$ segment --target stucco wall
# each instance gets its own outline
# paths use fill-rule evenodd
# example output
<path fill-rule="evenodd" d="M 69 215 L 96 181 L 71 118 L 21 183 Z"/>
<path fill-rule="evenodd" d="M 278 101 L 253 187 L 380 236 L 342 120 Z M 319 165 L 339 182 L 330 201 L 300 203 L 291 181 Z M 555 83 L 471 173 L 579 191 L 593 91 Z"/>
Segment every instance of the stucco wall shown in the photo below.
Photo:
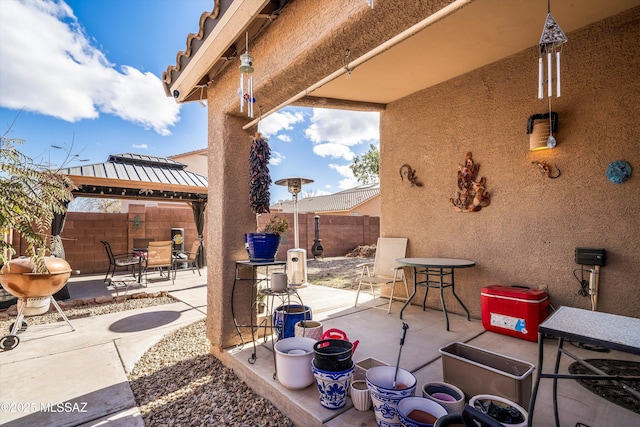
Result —
<path fill-rule="evenodd" d="M 552 98 L 552 108 L 559 113 L 558 146 L 553 150 L 530 153 L 526 126 L 529 115 L 548 112 L 547 99 L 537 100 L 537 53 L 535 48 L 393 103 L 381 115 L 381 152 L 382 236 L 405 236 L 409 238 L 409 256 L 455 257 L 475 260 L 477 267 L 456 272 L 457 291 L 474 316 L 480 316 L 480 291 L 483 286 L 495 284 L 547 288 L 554 306 L 568 305 L 590 309 L 589 298 L 576 295 L 580 287 L 574 276 L 574 248 L 579 247 L 601 247 L 607 250 L 607 262 L 601 271 L 598 310 L 640 318 L 640 195 L 639 108 L 640 82 L 640 8 L 571 34 L 562 54 L 562 98 Z M 491 194 L 491 205 L 475 213 L 457 213 L 450 207 L 449 200 L 455 194 L 458 165 L 463 163 L 466 151 L 471 151 Z M 626 160 L 635 169 L 626 184 L 613 184 L 604 176 L 607 165 L 614 160 Z M 425 185 L 421 188 L 405 186 L 398 176 L 398 168 L 408 161 Z M 543 160 L 561 169 L 562 175 L 557 179 L 548 179 L 530 162 Z M 446 300 L 451 310 L 461 312 L 460 306 L 449 295 Z M 440 307 L 439 301 L 433 291 L 428 301 L 431 307 Z"/>

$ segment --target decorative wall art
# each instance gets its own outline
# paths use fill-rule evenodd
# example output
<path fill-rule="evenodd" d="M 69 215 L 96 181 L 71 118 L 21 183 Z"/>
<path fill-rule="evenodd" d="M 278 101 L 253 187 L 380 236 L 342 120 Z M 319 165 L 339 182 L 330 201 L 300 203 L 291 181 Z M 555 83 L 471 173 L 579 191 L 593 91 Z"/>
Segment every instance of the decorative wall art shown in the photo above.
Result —
<path fill-rule="evenodd" d="M 455 198 L 450 199 L 451 206 L 458 212 L 474 212 L 479 211 L 490 204 L 490 194 L 484 190 L 486 181 L 485 177 L 477 178 L 479 165 L 473 163 L 471 152 L 467 152 L 464 164 L 458 166 L 457 181 L 458 188 Z"/>
<path fill-rule="evenodd" d="M 616 184 L 621 184 L 625 182 L 630 178 L 632 170 L 630 164 L 624 161 L 619 160 L 613 162 L 609 164 L 606 170 L 606 175 L 608 180 Z"/>
<path fill-rule="evenodd" d="M 402 182 L 406 176 L 408 182 L 409 182 L 411 187 L 415 186 L 418 187 L 422 187 L 423 185 L 421 182 L 417 181 L 417 177 L 416 172 L 409 164 L 404 164 L 400 167 L 399 171 Z"/>
<path fill-rule="evenodd" d="M 555 175 L 552 171 L 551 166 L 546 163 L 546 161 L 533 161 L 532 164 L 538 166 L 539 169 L 542 174 L 547 177 L 553 179 L 558 178 L 561 174 L 561 173 L 560 169 L 555 166 L 556 171 Z"/>

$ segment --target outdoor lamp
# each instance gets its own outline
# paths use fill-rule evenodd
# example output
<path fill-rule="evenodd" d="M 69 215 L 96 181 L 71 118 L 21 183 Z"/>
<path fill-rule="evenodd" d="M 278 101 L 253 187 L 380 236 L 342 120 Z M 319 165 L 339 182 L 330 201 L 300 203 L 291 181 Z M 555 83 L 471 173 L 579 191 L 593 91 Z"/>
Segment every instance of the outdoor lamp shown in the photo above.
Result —
<path fill-rule="evenodd" d="M 550 112 L 552 113 L 538 114 L 533 115 L 528 118 L 527 129 L 527 135 L 529 133 L 530 151 L 535 151 L 554 148 L 557 142 L 554 136 L 557 130 L 558 112 Z"/>

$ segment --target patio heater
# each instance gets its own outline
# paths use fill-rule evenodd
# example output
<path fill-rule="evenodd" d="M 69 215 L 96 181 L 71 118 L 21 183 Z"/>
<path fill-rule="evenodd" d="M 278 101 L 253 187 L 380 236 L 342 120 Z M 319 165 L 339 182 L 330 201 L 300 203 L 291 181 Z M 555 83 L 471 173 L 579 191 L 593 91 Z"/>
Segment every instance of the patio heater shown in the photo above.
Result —
<path fill-rule="evenodd" d="M 295 287 L 307 283 L 306 256 L 306 250 L 299 247 L 298 220 L 298 194 L 300 193 L 302 185 L 308 184 L 314 182 L 312 179 L 295 177 L 297 178 L 286 178 L 278 180 L 274 183 L 277 185 L 287 186 L 289 193 L 293 194 L 294 210 L 294 248 L 287 250 L 287 266 L 288 286 Z"/>

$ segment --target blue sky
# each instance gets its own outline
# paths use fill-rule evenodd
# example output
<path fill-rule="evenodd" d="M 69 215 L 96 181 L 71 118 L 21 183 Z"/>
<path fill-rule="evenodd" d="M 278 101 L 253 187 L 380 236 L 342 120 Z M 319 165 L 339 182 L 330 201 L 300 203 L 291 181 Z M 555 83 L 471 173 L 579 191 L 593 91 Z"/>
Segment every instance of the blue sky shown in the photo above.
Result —
<path fill-rule="evenodd" d="M 70 0 L 66 2 L 45 0 L 0 0 L 0 131 L 8 137 L 27 140 L 19 149 L 33 158 L 59 165 L 65 160 L 65 151 L 51 146 L 72 147 L 72 153 L 77 155 L 70 165 L 104 162 L 109 155 L 129 152 L 159 156 L 168 156 L 205 148 L 207 143 L 207 110 L 198 103 L 176 104 L 173 99 L 165 96 L 160 79 L 163 71 L 175 63 L 177 52 L 186 48 L 187 34 L 197 32 L 201 13 L 212 9 L 213 0 Z M 259 130 L 269 138 L 272 151 L 271 172 L 272 179 L 300 176 L 313 179 L 314 183 L 303 187 L 303 194 L 329 194 L 358 185 L 349 168 L 353 158 L 366 152 L 370 144 L 379 145 L 379 114 L 371 113 L 288 107 L 262 120 Z M 292 198 L 285 188 L 273 185 L 271 203 Z M 261 71 L 257 61 L 255 75 Z"/>

